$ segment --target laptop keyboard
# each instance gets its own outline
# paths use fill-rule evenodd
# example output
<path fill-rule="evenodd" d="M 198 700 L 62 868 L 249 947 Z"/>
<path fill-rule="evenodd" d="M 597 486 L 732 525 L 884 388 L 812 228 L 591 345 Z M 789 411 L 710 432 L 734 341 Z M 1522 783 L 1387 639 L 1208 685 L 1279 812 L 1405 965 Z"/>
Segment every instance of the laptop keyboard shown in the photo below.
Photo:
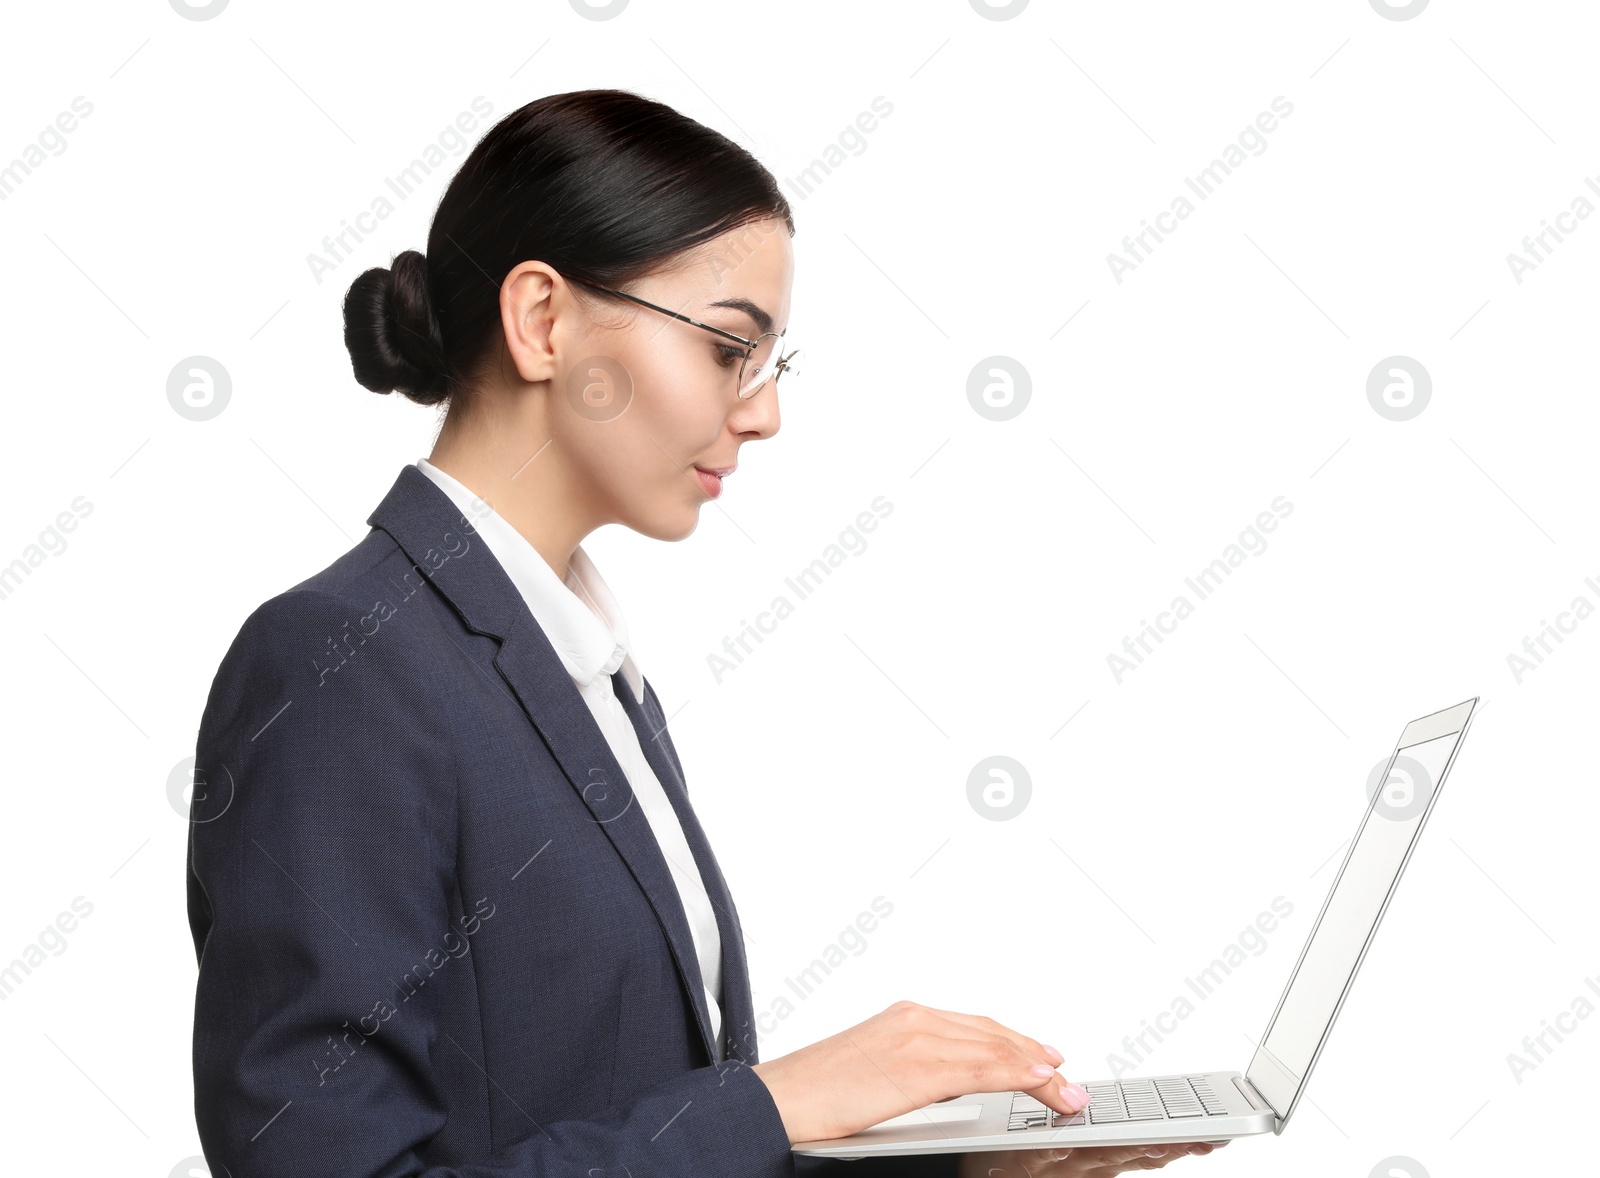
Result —
<path fill-rule="evenodd" d="M 1144 1079 L 1092 1083 L 1084 1085 L 1092 1103 L 1071 1118 L 1058 1113 L 1025 1092 L 1014 1092 L 1008 1127 L 1013 1130 L 1152 1120 L 1173 1120 L 1223 1115 L 1227 1112 L 1222 1101 L 1214 1092 L 1205 1075 L 1154 1080 Z"/>

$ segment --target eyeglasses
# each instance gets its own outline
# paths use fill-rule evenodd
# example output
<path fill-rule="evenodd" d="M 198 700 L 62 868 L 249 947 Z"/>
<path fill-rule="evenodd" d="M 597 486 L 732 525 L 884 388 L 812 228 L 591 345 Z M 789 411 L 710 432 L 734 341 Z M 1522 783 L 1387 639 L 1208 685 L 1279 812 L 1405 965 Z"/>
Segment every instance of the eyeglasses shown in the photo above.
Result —
<path fill-rule="evenodd" d="M 568 275 L 568 279 L 602 292 L 621 297 L 736 342 L 745 348 L 737 385 L 738 395 L 742 400 L 751 397 L 770 381 L 776 386 L 777 379 L 785 372 L 798 372 L 796 358 L 799 348 L 781 356 L 778 351 L 783 339 L 782 333 L 765 333 L 751 340 L 647 301 L 625 292 L 604 287 L 582 278 Z"/>

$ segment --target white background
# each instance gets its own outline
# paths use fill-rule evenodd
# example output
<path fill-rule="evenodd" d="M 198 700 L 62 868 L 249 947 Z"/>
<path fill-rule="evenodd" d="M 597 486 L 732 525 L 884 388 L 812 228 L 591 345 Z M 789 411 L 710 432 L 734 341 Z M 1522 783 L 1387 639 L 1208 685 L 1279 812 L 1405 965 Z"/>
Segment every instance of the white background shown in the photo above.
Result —
<path fill-rule="evenodd" d="M 306 261 L 481 94 L 498 117 L 545 93 L 616 85 L 665 101 L 744 144 L 783 181 L 798 223 L 792 328 L 808 366 L 782 387 L 783 429 L 751 450 L 692 538 L 669 546 L 607 528 L 585 544 L 626 609 L 637 658 L 662 697 L 695 801 L 741 909 L 758 1011 L 788 993 L 794 1008 L 766 1021 L 764 1059 L 838 1032 L 902 997 L 992 1017 L 1063 1049 L 1069 1079 L 1105 1079 L 1123 1046 L 1280 895 L 1294 914 L 1137 1067 L 1146 1074 L 1246 1066 L 1366 804 L 1366 779 L 1410 719 L 1479 695 L 1482 708 L 1292 1125 L 1173 1171 L 1366 1175 L 1398 1155 L 1406 1175 L 1588 1172 L 1590 1148 L 1574 1127 L 1592 1117 L 1600 1019 L 1589 1017 L 1518 1081 L 1507 1061 L 1600 976 L 1592 907 L 1597 620 L 1582 620 L 1520 683 L 1507 658 L 1581 595 L 1599 606 L 1593 342 L 1599 217 L 1590 217 L 1518 283 L 1506 259 L 1600 177 L 1590 6 L 1434 2 L 1412 20 L 1386 20 L 1367 2 L 1029 6 L 1010 20 L 985 20 L 965 1 L 770 6 L 635 1 L 615 20 L 584 19 L 563 1 L 462 5 L 245 3 L 198 22 L 153 1 L 7 9 L 0 162 L 18 156 L 80 95 L 94 109 L 0 204 L 8 400 L 0 566 L 19 558 L 80 495 L 93 511 L 0 602 L 8 779 L 0 964 L 21 955 L 78 895 L 94 909 L 0 1004 L 7 1159 L 13 1167 L 162 1176 L 197 1152 L 190 1069 L 195 954 L 184 911 L 185 820 L 168 801 L 219 660 L 248 612 L 344 553 L 400 468 L 430 449 L 435 413 L 354 384 L 338 304 L 354 275 L 424 241 L 454 157 L 320 283 Z M 706 660 L 881 495 L 894 506 L 867 542 L 720 684 Z M 1280 495 L 1293 510 L 1231 577 L 1120 683 L 1106 661 Z M 1120 284 L 1106 261 L 1281 95 L 1293 113 Z M 168 372 L 189 355 L 214 357 L 233 379 L 225 412 L 195 423 L 167 403 Z M 1426 367 L 1433 396 L 1420 416 L 1390 421 L 1367 402 L 1368 372 L 1394 354 Z M 968 401 L 968 375 L 988 356 L 1010 357 L 1032 381 L 1023 412 L 994 422 Z M 995 754 L 1025 766 L 1031 800 L 1007 822 L 968 802 L 968 773 Z M 804 1000 L 787 987 L 879 895 L 894 911 Z M 808 195 L 789 183 L 882 96 L 893 111 Z"/>

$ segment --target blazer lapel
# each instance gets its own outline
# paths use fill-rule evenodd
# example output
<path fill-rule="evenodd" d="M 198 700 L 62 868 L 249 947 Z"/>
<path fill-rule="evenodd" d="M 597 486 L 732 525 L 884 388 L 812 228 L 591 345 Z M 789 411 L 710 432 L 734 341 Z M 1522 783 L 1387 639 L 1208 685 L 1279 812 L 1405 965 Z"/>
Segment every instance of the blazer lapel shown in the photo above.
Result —
<path fill-rule="evenodd" d="M 644 702 L 637 701 L 620 672 L 611 675 L 614 692 L 621 701 L 638 736 L 643 751 L 677 815 L 715 912 L 722 949 L 722 995 L 724 1040 L 728 1045 L 728 1056 L 749 1063 L 759 1063 L 747 961 L 737 911 L 706 836 L 692 808 L 675 753 L 670 747 L 664 714 L 647 678 L 644 682 Z"/>
<path fill-rule="evenodd" d="M 510 579 L 471 524 L 448 497 L 415 465 L 406 465 L 367 522 L 386 531 L 454 606 L 470 629 L 501 640 L 494 664 L 577 793 L 643 890 L 662 927 L 681 978 L 691 998 L 707 1058 L 715 1059 L 704 987 L 687 918 L 664 856 L 623 772 L 577 688 Z M 702 851 L 690 835 L 691 848 L 700 863 Z M 726 902 L 712 894 L 720 913 Z"/>

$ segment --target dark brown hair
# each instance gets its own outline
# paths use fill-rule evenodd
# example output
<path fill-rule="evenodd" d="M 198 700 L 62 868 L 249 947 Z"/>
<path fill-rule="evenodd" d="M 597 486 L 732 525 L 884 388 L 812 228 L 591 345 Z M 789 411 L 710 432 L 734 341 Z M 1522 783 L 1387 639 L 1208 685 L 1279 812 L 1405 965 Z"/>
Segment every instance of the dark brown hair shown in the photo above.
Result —
<path fill-rule="evenodd" d="M 523 260 L 541 260 L 565 275 L 616 288 L 669 264 L 674 256 L 751 221 L 777 217 L 794 233 L 793 212 L 771 173 L 742 146 L 663 104 L 624 90 L 598 89 L 548 95 L 504 116 L 473 149 L 445 190 L 431 224 L 426 255 L 410 249 L 395 255 L 389 268 L 369 268 L 353 281 L 343 302 L 344 336 L 357 382 L 375 392 L 397 391 L 422 404 L 435 404 L 469 389 L 495 359 L 500 335 L 499 289 L 505 275 Z"/>

